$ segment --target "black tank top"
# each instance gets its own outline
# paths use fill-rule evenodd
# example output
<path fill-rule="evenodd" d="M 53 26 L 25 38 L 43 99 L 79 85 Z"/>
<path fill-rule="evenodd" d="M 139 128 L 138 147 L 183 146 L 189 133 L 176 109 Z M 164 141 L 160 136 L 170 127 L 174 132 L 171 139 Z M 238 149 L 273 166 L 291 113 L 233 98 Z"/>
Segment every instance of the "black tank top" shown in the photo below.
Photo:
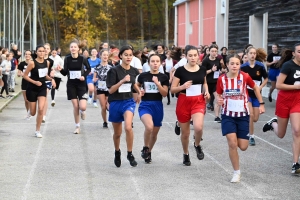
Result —
<path fill-rule="evenodd" d="M 39 81 L 43 84 L 45 84 L 46 78 L 47 73 L 48 75 L 48 71 L 47 60 L 43 60 L 45 61 L 42 63 L 40 63 L 35 60 L 33 60 L 34 62 L 34 66 L 35 66 L 31 71 L 31 75 L 30 77 L 32 80 Z"/>

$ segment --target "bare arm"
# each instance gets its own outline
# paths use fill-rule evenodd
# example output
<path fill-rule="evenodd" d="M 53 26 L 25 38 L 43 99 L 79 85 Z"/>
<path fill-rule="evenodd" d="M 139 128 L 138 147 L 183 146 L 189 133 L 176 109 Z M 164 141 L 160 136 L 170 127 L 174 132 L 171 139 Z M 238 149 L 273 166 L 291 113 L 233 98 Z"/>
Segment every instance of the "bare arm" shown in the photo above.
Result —
<path fill-rule="evenodd" d="M 300 85 L 292 85 L 284 84 L 284 80 L 286 79 L 287 75 L 282 73 L 280 73 L 277 79 L 276 86 L 277 89 L 282 90 L 295 90 L 300 89 Z"/>

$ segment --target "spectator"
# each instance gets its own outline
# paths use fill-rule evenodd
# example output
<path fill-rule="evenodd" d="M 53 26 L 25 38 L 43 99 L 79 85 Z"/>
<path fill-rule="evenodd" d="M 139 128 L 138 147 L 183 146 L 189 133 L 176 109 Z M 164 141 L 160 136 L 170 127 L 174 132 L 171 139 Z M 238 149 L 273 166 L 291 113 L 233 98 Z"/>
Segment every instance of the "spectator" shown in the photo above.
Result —
<path fill-rule="evenodd" d="M 12 56 L 14 56 L 14 53 L 12 52 L 8 53 L 11 54 L 12 58 L 10 62 L 11 62 L 11 69 L 8 76 L 8 81 L 7 79 L 8 84 L 9 92 L 15 92 L 14 87 L 15 89 L 15 81 L 16 69 L 18 65 L 18 62 L 16 58 Z"/>
<path fill-rule="evenodd" d="M 13 96 L 9 95 L 8 87 L 8 83 L 7 81 L 9 73 L 11 69 L 11 61 L 13 57 L 12 58 L 12 54 L 6 54 L 6 59 L 2 61 L 2 62 L 0 66 L 2 67 L 2 74 L 3 86 L 0 93 L 0 99 L 3 98 L 9 98 Z M 5 97 L 2 95 L 4 91 L 4 89 L 6 93 L 6 97 Z"/>

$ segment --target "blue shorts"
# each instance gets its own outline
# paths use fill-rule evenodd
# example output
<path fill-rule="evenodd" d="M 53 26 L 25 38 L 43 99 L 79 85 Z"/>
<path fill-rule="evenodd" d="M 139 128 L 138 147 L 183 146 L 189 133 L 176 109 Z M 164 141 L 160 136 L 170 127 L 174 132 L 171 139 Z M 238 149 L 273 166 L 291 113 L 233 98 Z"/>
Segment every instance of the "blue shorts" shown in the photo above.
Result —
<path fill-rule="evenodd" d="M 278 76 L 279 76 L 280 72 L 280 69 L 278 69 L 270 68 L 269 71 L 268 79 L 272 81 L 276 81 Z"/>
<path fill-rule="evenodd" d="M 140 118 L 145 114 L 149 114 L 152 116 L 152 120 L 155 127 L 160 127 L 162 126 L 162 122 L 164 115 L 163 105 L 162 101 L 142 101 L 138 109 Z"/>
<path fill-rule="evenodd" d="M 241 117 L 231 117 L 224 115 L 222 115 L 221 128 L 222 126 L 222 135 L 224 136 L 230 133 L 236 133 L 237 136 L 238 137 L 236 138 L 249 140 L 249 115 Z"/>
<path fill-rule="evenodd" d="M 46 82 L 47 89 L 51 90 L 52 88 L 52 82 L 50 81 L 51 82 Z"/>
<path fill-rule="evenodd" d="M 257 98 L 249 97 L 248 98 L 250 103 L 251 101 L 252 107 L 259 107 L 260 105 L 260 103 Z"/>
<path fill-rule="evenodd" d="M 135 111 L 136 104 L 135 102 L 133 99 L 133 98 L 125 100 L 120 100 L 112 101 L 110 102 L 109 111 L 109 119 L 108 119 L 110 122 L 119 123 L 124 121 L 124 113 L 127 111 L 131 111 L 133 114 Z"/>
<path fill-rule="evenodd" d="M 86 79 L 87 84 L 94 84 L 94 86 L 97 86 L 98 85 L 97 82 L 93 82 L 93 76 L 87 76 Z"/>

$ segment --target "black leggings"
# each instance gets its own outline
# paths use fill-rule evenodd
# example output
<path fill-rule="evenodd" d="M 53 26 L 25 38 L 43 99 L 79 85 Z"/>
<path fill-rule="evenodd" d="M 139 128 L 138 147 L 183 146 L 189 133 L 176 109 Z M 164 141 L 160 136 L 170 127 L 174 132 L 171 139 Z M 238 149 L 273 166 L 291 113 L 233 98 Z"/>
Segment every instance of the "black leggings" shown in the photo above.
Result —
<path fill-rule="evenodd" d="M 168 87 L 168 92 L 167 97 L 169 103 L 170 101 L 170 88 L 171 86 Z M 165 73 L 168 77 L 169 80 L 170 78 L 170 73 L 165 72 Z"/>
<path fill-rule="evenodd" d="M 56 84 L 56 88 L 53 88 L 52 86 L 51 93 L 51 97 L 53 101 L 55 97 L 55 90 L 58 90 L 59 89 L 60 81 L 61 83 L 61 78 L 54 77 L 55 82 Z"/>
<path fill-rule="evenodd" d="M 8 81 L 7 83 L 8 76 L 4 74 L 3 73 L 2 79 L 4 84 L 1 90 L 1 94 L 2 96 L 4 89 L 6 93 L 6 95 L 10 94 L 8 92 Z"/>

